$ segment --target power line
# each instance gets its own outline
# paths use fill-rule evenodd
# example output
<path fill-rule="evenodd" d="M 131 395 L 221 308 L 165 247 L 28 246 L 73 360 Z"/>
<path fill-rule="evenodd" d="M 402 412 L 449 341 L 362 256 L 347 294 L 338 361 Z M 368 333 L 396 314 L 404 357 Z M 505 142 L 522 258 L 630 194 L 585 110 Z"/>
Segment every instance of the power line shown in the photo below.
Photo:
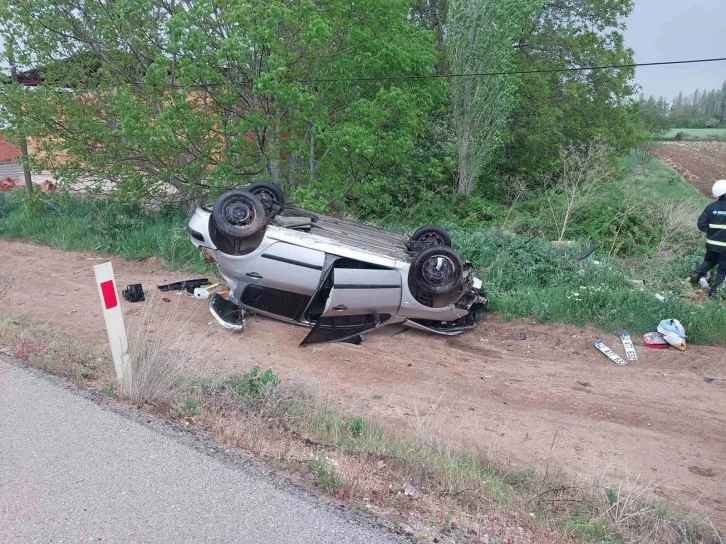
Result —
<path fill-rule="evenodd" d="M 726 57 L 720 58 L 696 59 L 689 60 L 623 64 L 590 66 L 526 70 L 518 71 L 482 72 L 458 74 L 438 74 L 391 76 L 361 77 L 347 78 L 313 79 L 297 80 L 300 82 L 334 82 L 357 81 L 384 81 L 393 80 L 426 79 L 456 78 L 467 77 L 481 77 L 507 75 L 518 75 L 544 73 L 556 73 L 610 69 L 687 64 L 704 63 L 726 61 Z"/>
<path fill-rule="evenodd" d="M 386 76 L 339 78 L 313 78 L 292 80 L 299 83 L 324 83 L 366 81 L 388 81 L 459 78 L 487 77 L 496 76 L 575 72 L 597 70 L 643 67 L 719 62 L 726 61 L 726 57 L 718 58 L 696 59 L 687 60 L 605 65 L 556 68 L 548 68 L 528 70 L 465 73 Z M 192 85 L 188 87 L 198 87 L 203 88 L 224 86 L 229 84 L 225 83 L 211 83 Z M 186 87 L 186 85 L 172 85 L 178 88 Z"/>

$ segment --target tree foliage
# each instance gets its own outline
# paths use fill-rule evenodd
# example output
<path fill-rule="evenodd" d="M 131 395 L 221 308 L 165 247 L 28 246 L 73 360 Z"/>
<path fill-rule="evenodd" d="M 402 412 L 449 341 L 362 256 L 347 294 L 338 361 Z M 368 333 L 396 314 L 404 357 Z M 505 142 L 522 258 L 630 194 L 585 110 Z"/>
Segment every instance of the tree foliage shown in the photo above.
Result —
<path fill-rule="evenodd" d="M 685 95 L 681 92 L 673 101 L 669 114 L 669 119 L 674 126 L 686 128 L 710 128 L 726 123 L 726 80 L 721 89 L 703 90 L 696 90 L 690 95 Z"/>
<path fill-rule="evenodd" d="M 6 86 L 0 98 L 3 117 L 16 132 L 30 133 L 43 153 L 36 154 L 36 167 L 53 169 L 66 179 L 112 180 L 120 189 L 138 197 L 169 192 L 170 186 L 187 195 L 245 183 L 250 178 L 267 177 L 292 189 L 303 186 L 328 198 L 340 197 L 363 184 L 387 178 L 396 165 L 409 159 L 426 113 L 441 103 L 442 84 L 427 80 L 366 80 L 391 75 L 420 75 L 434 73 L 436 56 L 431 32 L 408 21 L 409 6 L 407 0 L 369 0 L 362 2 L 299 0 L 142 0 L 123 2 L 60 0 L 1 0 L 0 24 L 22 38 L 14 43 L 17 61 L 27 70 L 37 69 L 44 84 L 31 90 L 20 86 Z M 62 164 L 52 158 L 63 156 Z"/>
<path fill-rule="evenodd" d="M 514 65 L 513 40 L 521 33 L 521 24 L 534 7 L 532 0 L 449 0 L 445 37 L 448 65 L 453 74 L 473 74 L 511 71 Z M 452 77 L 449 83 L 451 102 L 451 113 L 458 154 L 458 174 L 457 187 L 460 192 L 470 194 L 476 186 L 482 166 L 489 162 L 492 154 L 503 143 L 503 133 L 514 105 L 517 80 L 514 75 L 492 75 L 473 77 Z"/>
<path fill-rule="evenodd" d="M 526 175 L 539 171 L 557 172 L 560 167 L 560 151 L 571 143 L 581 143 L 596 139 L 604 141 L 615 151 L 625 151 L 634 145 L 636 108 L 631 98 L 634 91 L 634 69 L 630 68 L 523 74 L 517 90 L 517 105 L 509 123 L 510 138 L 501 156 L 499 170 L 516 172 Z M 521 70 L 560 69 L 633 63 L 633 51 L 625 45 L 623 35 L 626 19 L 633 7 L 633 0 L 548 0 L 528 19 L 523 32 L 516 43 L 516 67 Z"/>

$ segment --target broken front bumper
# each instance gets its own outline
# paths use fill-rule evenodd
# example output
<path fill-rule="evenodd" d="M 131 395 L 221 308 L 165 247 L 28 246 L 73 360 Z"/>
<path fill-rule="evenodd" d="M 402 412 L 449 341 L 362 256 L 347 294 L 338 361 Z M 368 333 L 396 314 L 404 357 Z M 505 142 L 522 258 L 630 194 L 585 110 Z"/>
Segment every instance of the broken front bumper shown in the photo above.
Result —
<path fill-rule="evenodd" d="M 245 311 L 233 302 L 224 298 L 217 293 L 213 293 L 209 299 L 209 308 L 210 312 L 221 326 L 226 329 L 236 331 L 240 331 L 244 329 L 246 324 L 245 317 Z"/>

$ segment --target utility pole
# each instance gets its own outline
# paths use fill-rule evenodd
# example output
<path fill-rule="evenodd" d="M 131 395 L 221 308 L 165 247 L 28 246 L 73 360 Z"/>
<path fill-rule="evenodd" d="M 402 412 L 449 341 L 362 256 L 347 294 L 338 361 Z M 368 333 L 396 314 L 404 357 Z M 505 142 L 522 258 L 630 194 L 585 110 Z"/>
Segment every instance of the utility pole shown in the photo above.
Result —
<path fill-rule="evenodd" d="M 32 177 L 28 165 L 28 152 L 27 139 L 23 133 L 20 140 L 21 157 L 24 175 L 25 187 L 28 194 L 32 194 L 33 192 Z M 18 79 L 13 50 L 11 45 L 9 45 L 9 59 L 11 75 L 11 79 L 14 84 L 18 84 Z"/>

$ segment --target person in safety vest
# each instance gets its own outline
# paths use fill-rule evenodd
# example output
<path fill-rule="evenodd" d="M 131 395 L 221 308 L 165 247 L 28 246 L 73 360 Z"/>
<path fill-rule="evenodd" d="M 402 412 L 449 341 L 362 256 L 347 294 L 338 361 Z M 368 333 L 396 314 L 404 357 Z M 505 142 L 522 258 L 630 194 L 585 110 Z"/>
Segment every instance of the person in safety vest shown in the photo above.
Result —
<path fill-rule="evenodd" d="M 703 261 L 694 271 L 690 278 L 692 283 L 697 283 L 710 272 L 713 268 L 717 267 L 717 273 L 715 281 L 711 284 L 709 296 L 714 297 L 717 290 L 726 278 L 726 179 L 715 182 L 712 189 L 712 194 L 717 201 L 707 206 L 699 218 L 697 224 L 699 230 L 706 233 L 706 253 Z"/>

